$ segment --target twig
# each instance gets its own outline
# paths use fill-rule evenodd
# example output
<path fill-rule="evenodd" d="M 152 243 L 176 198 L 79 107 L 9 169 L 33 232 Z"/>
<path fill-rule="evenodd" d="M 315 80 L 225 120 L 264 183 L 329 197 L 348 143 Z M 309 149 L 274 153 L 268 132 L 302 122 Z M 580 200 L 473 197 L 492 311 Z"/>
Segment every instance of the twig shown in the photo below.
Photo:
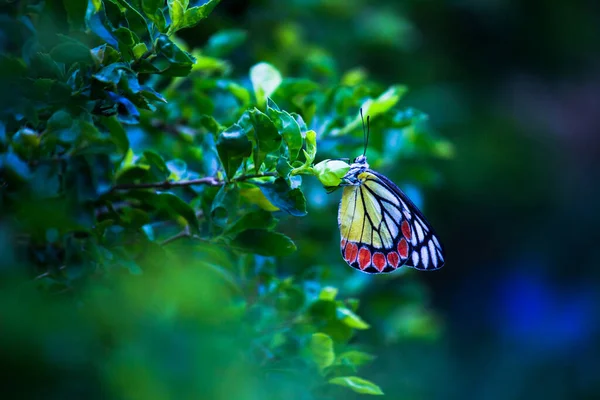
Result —
<path fill-rule="evenodd" d="M 197 179 L 177 181 L 173 182 L 171 181 L 144 183 L 134 183 L 122 184 L 114 186 L 111 191 L 123 190 L 157 188 L 158 189 L 167 189 L 175 187 L 185 187 L 197 185 L 222 186 L 229 182 L 220 180 L 213 177 L 205 177 Z M 244 181 L 255 178 L 277 176 L 277 173 L 267 173 L 261 174 L 243 175 L 237 178 L 231 179 L 229 183 Z"/>
<path fill-rule="evenodd" d="M 177 234 L 170 237 L 160 242 L 160 245 L 163 246 L 168 244 L 174 241 L 178 240 L 182 238 L 187 238 L 185 237 L 191 238 L 192 236 L 189 232 L 187 228 L 186 229 L 182 231 Z"/>
<path fill-rule="evenodd" d="M 137 183 L 123 184 L 117 185 L 113 187 L 112 191 L 120 190 L 141 189 L 153 188 L 162 189 L 167 189 L 175 187 L 184 187 L 196 185 L 201 185 L 220 186 L 225 183 L 213 177 L 206 177 L 197 179 L 173 182 L 169 181 L 160 182 L 142 183 Z"/>

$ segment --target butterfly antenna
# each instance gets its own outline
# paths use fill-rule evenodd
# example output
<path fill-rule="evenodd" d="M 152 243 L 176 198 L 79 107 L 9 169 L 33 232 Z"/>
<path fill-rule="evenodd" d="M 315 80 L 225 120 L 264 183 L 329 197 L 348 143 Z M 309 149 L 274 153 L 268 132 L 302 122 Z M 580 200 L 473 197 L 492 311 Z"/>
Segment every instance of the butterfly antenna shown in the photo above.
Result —
<path fill-rule="evenodd" d="M 366 129 L 365 127 L 365 123 L 362 108 L 360 108 L 360 113 L 363 127 L 364 141 L 364 145 L 363 156 L 366 156 L 366 152 L 368 147 L 369 136 L 370 132 L 370 116 L 367 116 L 367 120 Z"/>

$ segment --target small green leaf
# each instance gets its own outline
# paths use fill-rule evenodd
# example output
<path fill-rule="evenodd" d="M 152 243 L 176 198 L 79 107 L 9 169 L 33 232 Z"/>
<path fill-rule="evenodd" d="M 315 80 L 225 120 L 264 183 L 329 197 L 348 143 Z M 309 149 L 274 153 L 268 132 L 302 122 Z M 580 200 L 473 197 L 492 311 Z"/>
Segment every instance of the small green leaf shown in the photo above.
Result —
<path fill-rule="evenodd" d="M 384 394 L 378 386 L 371 382 L 367 380 L 354 376 L 346 376 L 344 377 L 336 377 L 329 380 L 329 383 L 338 385 L 350 388 L 355 392 L 363 394 L 376 395 L 382 395 Z"/>
<path fill-rule="evenodd" d="M 123 52 L 122 46 L 124 45 L 132 49 L 136 44 L 140 42 L 139 37 L 133 32 L 129 29 L 124 27 L 120 27 L 112 32 L 118 39 L 120 44 L 120 48 Z"/>
<path fill-rule="evenodd" d="M 329 301 L 335 300 L 336 297 L 338 292 L 338 289 L 334 287 L 330 286 L 325 286 L 327 287 L 323 287 L 319 295 L 319 299 L 322 300 L 331 300 Z"/>
<path fill-rule="evenodd" d="M 352 351 L 345 352 L 339 355 L 337 358 L 339 362 L 346 362 L 351 364 L 357 367 L 364 365 L 373 361 L 376 357 L 368 353 L 363 352 L 355 350 L 350 350 Z"/>
<path fill-rule="evenodd" d="M 213 10 L 220 1 L 221 0 L 209 0 L 200 6 L 189 8 L 185 13 L 184 19 L 183 23 L 181 27 L 190 27 L 195 25 L 201 20 L 207 17 Z"/>
<path fill-rule="evenodd" d="M 316 333 L 312 335 L 309 345 L 309 349 L 313 360 L 321 370 L 333 364 L 335 359 L 335 355 L 333 345 L 333 340 L 327 335 L 323 333 Z"/>
<path fill-rule="evenodd" d="M 250 77 L 257 102 L 257 104 L 260 108 L 264 108 L 267 100 L 282 82 L 282 77 L 279 71 L 270 64 L 262 62 L 252 67 L 250 71 Z"/>
<path fill-rule="evenodd" d="M 195 58 L 185 51 L 180 48 L 168 38 L 168 36 L 161 34 L 155 41 L 156 50 L 163 62 L 166 60 L 169 64 L 165 68 L 161 69 L 160 73 L 166 76 L 187 76 L 190 72 L 195 62 Z"/>
<path fill-rule="evenodd" d="M 225 234 L 236 234 L 249 229 L 264 229 L 269 230 L 275 227 L 276 221 L 272 214 L 264 210 L 257 210 L 246 214 L 233 223 L 230 227 L 226 229 Z"/>
<path fill-rule="evenodd" d="M 135 59 L 138 59 L 144 55 L 148 50 L 148 49 L 145 43 L 141 42 L 143 43 L 138 43 L 135 45 L 134 45 L 132 49 Z"/>
<path fill-rule="evenodd" d="M 378 115 L 385 113 L 398 103 L 401 98 L 408 90 L 406 86 L 396 85 L 391 87 L 377 98 L 368 100 L 362 105 L 363 113 L 373 118 Z"/>
<path fill-rule="evenodd" d="M 346 325 L 352 328 L 362 330 L 371 328 L 370 326 L 356 314 L 352 311 L 347 308 L 343 307 L 337 307 L 337 310 L 336 310 L 338 318 Z"/>
<path fill-rule="evenodd" d="M 240 250 L 265 256 L 284 256 L 293 253 L 296 249 L 294 242 L 288 237 L 280 233 L 270 231 L 261 229 L 250 229 L 244 231 L 237 235 L 233 241 L 230 242 L 231 246 Z"/>
<path fill-rule="evenodd" d="M 176 32 L 179 28 L 183 26 L 184 22 L 184 16 L 186 12 L 187 7 L 189 3 L 189 0 L 167 0 L 169 15 L 171 20 L 171 24 L 167 34 L 170 35 Z"/>
<path fill-rule="evenodd" d="M 246 158 L 250 156 L 252 152 L 252 144 L 248 139 L 244 130 L 238 125 L 234 124 L 226 130 L 220 133 L 216 144 L 218 153 L 228 178 L 232 178 L 242 163 L 244 158 Z"/>
<path fill-rule="evenodd" d="M 302 137 L 299 125 L 291 115 L 285 111 L 280 111 L 276 104 L 271 99 L 267 99 L 267 114 L 271 119 L 277 128 L 279 132 L 287 144 L 290 163 L 296 160 L 302 147 Z"/>
<path fill-rule="evenodd" d="M 268 116 L 255 108 L 255 109 L 245 113 L 240 120 L 239 123 L 246 131 L 253 145 L 253 158 L 255 171 L 258 173 L 261 166 L 269 153 L 279 150 L 282 140 L 275 126 Z"/>
<path fill-rule="evenodd" d="M 303 216 L 307 214 L 306 207 L 306 200 L 302 192 L 299 188 L 291 189 L 286 180 L 281 177 L 270 183 L 264 183 L 259 185 L 261 191 L 268 200 L 272 204 L 278 208 L 283 210 L 294 216 Z"/>
<path fill-rule="evenodd" d="M 311 165 L 313 162 L 317 152 L 316 133 L 313 129 L 306 132 L 305 143 L 306 141 L 306 150 L 305 154 L 307 157 L 307 165 Z"/>

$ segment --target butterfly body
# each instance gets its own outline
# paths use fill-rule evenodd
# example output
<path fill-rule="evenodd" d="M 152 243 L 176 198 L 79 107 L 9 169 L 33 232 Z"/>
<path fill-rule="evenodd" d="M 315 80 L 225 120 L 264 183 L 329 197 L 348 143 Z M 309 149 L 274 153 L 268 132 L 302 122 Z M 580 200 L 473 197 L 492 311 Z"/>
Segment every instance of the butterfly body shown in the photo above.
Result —
<path fill-rule="evenodd" d="M 384 176 L 370 169 L 365 155 L 357 157 L 344 177 L 340 186 L 344 187 L 338 215 L 338 223 L 340 228 L 342 257 L 352 267 L 366 273 L 383 273 L 392 272 L 402 266 L 407 266 L 422 270 L 433 270 L 441 268 L 444 264 L 444 251 L 435 233 L 420 211 L 396 185 Z"/>

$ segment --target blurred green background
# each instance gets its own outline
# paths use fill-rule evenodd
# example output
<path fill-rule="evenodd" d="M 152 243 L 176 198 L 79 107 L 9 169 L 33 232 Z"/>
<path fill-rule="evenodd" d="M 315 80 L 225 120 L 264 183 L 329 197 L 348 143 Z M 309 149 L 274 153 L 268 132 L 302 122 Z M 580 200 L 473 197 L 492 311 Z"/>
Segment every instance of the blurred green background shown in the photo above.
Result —
<path fill-rule="evenodd" d="M 360 371 L 363 377 L 377 383 L 389 399 L 594 399 L 600 397 L 600 325 L 599 264 L 600 120 L 597 116 L 600 105 L 600 5 L 591 1 L 359 0 L 223 1 L 203 24 L 177 33 L 189 48 L 205 46 L 210 37 L 225 28 L 246 31 L 246 43 L 228 55 L 233 76 L 244 76 L 255 63 L 267 60 L 288 77 L 306 76 L 320 83 L 339 79 L 338 72 L 354 69 L 385 85 L 403 83 L 410 89 L 401 102 L 429 114 L 428 129 L 448 141 L 445 157 L 421 157 L 377 140 L 377 125 L 371 132 L 374 148 L 369 154 L 372 165 L 406 190 L 434 226 L 446 248 L 446 267 L 433 273 L 400 272 L 385 277 L 363 275 L 347 267 L 339 255 L 336 216 L 340 193 L 327 194 L 314 178 L 303 181 L 309 214 L 302 218 L 283 218 L 280 230 L 295 241 L 298 251 L 274 263 L 281 275 L 324 274 L 324 280 L 340 288 L 340 294 L 359 297 L 361 316 L 373 329 L 358 332 L 356 342 L 378 358 Z M 43 298 L 6 292 L 1 297 L 4 324 L 0 319 L 6 380 L 30 398 L 114 398 L 310 399 L 298 376 L 290 378 L 283 372 L 262 373 L 247 350 L 256 345 L 227 312 L 214 302 L 229 287 L 202 267 L 194 279 L 177 277 L 171 270 L 147 277 L 124 277 L 123 289 L 95 287 L 85 292 L 85 300 L 101 305 L 82 319 L 76 316 L 81 299 L 48 305 Z M 124 345 L 116 352 L 104 353 L 86 332 L 118 329 Z M 354 157 L 358 154 L 342 154 L 325 139 L 319 143 L 319 158 Z M 177 302 L 180 315 L 175 323 L 156 320 L 157 308 L 168 319 L 167 299 Z M 405 299 L 417 299 L 417 308 L 404 307 Z M 9 50 L 12 40 L 3 36 L 2 46 Z M 354 392 L 324 398 L 353 398 Z M 394 158 L 379 156 L 387 150 L 398 154 Z M 22 310 L 40 310 L 44 312 L 29 315 Z M 107 333 L 105 346 L 116 339 Z"/>

